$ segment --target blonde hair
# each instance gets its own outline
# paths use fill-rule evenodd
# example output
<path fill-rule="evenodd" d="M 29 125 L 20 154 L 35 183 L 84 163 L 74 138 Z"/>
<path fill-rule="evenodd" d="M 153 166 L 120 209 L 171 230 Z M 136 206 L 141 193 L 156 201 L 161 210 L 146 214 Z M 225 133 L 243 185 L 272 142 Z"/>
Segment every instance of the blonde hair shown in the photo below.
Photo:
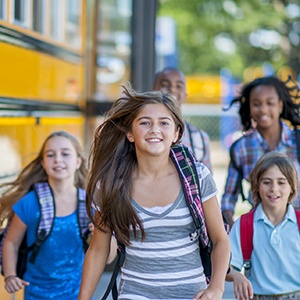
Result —
<path fill-rule="evenodd" d="M 81 146 L 76 138 L 70 134 L 64 131 L 58 131 L 50 134 L 43 143 L 41 148 L 36 158 L 27 165 L 20 173 L 15 181 L 2 184 L 0 186 L 4 191 L 0 199 L 0 226 L 5 219 L 10 219 L 13 214 L 12 206 L 21 198 L 30 191 L 34 183 L 47 181 L 48 177 L 41 163 L 43 159 L 44 152 L 47 141 L 54 137 L 65 137 L 71 142 L 74 147 L 78 157 L 81 157 L 82 161 L 80 168 L 76 170 L 74 184 L 76 186 L 84 189 L 86 184 L 87 171 L 86 164 L 86 160 L 83 154 L 83 150 Z"/>
<path fill-rule="evenodd" d="M 294 164 L 291 158 L 288 157 L 284 154 L 276 151 L 272 151 L 266 154 L 265 154 L 259 159 L 254 168 L 250 174 L 250 180 L 253 203 L 256 208 L 262 201 L 259 192 L 259 185 L 261 181 L 263 174 L 273 166 L 277 166 L 282 174 L 284 175 L 288 182 L 291 188 L 291 192 L 288 201 L 290 204 L 296 196 L 298 192 L 298 175 Z"/>

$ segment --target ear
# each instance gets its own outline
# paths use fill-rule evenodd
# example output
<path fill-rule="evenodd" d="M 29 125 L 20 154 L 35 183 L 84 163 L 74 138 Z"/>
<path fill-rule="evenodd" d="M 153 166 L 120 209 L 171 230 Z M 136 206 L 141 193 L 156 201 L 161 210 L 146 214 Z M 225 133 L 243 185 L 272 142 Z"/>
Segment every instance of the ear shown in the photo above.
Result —
<path fill-rule="evenodd" d="M 81 166 L 82 162 L 82 158 L 78 156 L 77 158 L 77 162 L 76 169 L 77 171 Z"/>
<path fill-rule="evenodd" d="M 173 143 L 176 143 L 178 141 L 179 133 L 179 126 L 175 132 L 174 136 Z"/>
<path fill-rule="evenodd" d="M 283 101 L 280 100 L 279 104 L 280 110 L 280 115 L 283 111 Z"/>
<path fill-rule="evenodd" d="M 134 138 L 131 132 L 127 133 L 126 132 L 126 136 L 129 142 L 133 143 L 134 142 Z"/>

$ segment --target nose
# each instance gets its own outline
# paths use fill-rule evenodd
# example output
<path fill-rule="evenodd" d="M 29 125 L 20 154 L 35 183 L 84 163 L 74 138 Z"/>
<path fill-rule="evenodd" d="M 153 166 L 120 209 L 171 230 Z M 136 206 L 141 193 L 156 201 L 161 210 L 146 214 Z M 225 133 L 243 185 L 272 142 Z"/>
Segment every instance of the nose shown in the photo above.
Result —
<path fill-rule="evenodd" d="M 60 154 L 56 154 L 55 157 L 55 161 L 58 162 L 62 161 L 62 155 Z"/>
<path fill-rule="evenodd" d="M 158 125 L 153 125 L 150 130 L 150 133 L 157 134 L 161 133 L 160 132 L 160 129 Z"/>
<path fill-rule="evenodd" d="M 271 191 L 274 192 L 278 190 L 278 184 L 276 183 L 272 183 L 271 186 Z"/>

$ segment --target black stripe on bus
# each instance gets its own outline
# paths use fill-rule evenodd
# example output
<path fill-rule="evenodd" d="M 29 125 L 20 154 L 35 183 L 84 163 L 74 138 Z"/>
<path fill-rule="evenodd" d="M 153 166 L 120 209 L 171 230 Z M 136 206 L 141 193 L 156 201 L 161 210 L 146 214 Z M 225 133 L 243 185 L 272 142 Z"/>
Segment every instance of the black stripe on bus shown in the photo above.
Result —
<path fill-rule="evenodd" d="M 77 112 L 81 111 L 80 107 L 78 105 L 74 104 L 70 104 L 57 102 L 53 102 L 41 100 L 28 100 L 13 98 L 8 98 L 0 97 L 0 110 L 13 110 L 30 112 L 37 111 L 68 111 Z"/>
<path fill-rule="evenodd" d="M 71 63 L 78 64 L 82 63 L 82 58 L 80 54 L 52 44 L 33 37 L 29 35 L 22 33 L 10 28 L 0 25 L 0 42 L 4 42 L 10 44 L 40 52 L 46 54 L 56 57 Z"/>

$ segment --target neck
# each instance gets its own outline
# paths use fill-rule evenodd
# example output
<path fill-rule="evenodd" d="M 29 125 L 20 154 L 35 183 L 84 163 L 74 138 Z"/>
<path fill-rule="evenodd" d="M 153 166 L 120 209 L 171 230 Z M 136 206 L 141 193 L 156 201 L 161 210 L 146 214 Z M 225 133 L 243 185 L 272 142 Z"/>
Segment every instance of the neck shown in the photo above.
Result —
<path fill-rule="evenodd" d="M 279 143 L 281 139 L 281 132 L 282 130 L 280 122 L 278 124 L 267 129 L 257 128 L 261 135 L 267 142 L 271 150 L 274 150 Z"/>
<path fill-rule="evenodd" d="M 272 209 L 271 209 L 268 207 L 264 207 L 263 203 L 262 205 L 264 212 L 270 221 L 274 226 L 276 226 L 283 221 L 285 215 L 286 215 L 288 207 L 288 205 L 287 205 L 285 210 L 282 209 L 282 207 L 277 209 L 276 208 Z"/>
<path fill-rule="evenodd" d="M 170 168 L 174 167 L 173 166 L 173 163 L 169 157 L 169 153 L 167 156 L 162 156 L 154 158 L 153 157 L 148 158 L 138 159 L 137 167 L 134 176 L 137 178 L 146 178 L 144 177 L 155 179 L 159 179 L 159 178 L 164 176 L 170 172 Z"/>
<path fill-rule="evenodd" d="M 59 181 L 53 180 L 49 178 L 48 180 L 49 184 L 50 185 L 52 189 L 55 194 L 58 193 L 65 193 L 63 194 L 70 192 L 70 193 L 76 189 L 75 185 L 74 184 L 74 180 L 69 180 Z"/>

